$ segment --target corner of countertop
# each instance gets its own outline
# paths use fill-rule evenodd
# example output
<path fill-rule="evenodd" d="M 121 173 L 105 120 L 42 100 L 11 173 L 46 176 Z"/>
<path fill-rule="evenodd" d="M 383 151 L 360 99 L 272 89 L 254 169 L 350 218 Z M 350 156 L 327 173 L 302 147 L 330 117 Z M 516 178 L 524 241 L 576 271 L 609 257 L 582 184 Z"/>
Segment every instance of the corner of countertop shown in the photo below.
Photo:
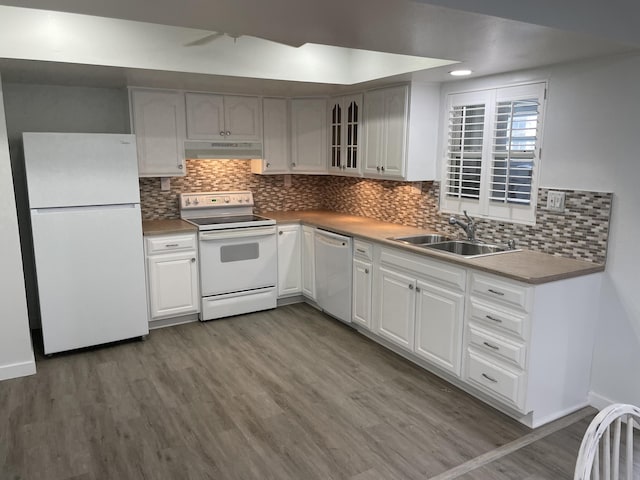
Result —
<path fill-rule="evenodd" d="M 148 236 L 178 233 L 188 233 L 197 232 L 197 227 L 181 219 L 163 219 L 159 220 L 143 220 L 142 225 L 143 235 Z"/>

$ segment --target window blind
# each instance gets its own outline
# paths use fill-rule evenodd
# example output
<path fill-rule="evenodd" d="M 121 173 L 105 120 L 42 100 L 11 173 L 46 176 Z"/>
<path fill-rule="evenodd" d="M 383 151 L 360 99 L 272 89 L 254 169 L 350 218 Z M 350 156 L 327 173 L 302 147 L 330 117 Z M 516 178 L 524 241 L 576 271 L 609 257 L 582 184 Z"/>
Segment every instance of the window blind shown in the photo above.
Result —
<path fill-rule="evenodd" d="M 480 199 L 483 142 L 485 118 L 485 104 L 474 104 L 472 105 L 453 105 L 449 114 L 447 156 L 445 186 L 447 196 L 457 198 Z"/>

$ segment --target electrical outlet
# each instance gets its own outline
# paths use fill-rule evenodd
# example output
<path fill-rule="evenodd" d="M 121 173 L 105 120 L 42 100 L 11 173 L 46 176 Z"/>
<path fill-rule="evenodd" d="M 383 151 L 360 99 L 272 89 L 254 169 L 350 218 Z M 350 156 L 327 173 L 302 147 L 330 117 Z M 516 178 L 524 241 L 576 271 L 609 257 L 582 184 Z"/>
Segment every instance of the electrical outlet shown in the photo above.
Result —
<path fill-rule="evenodd" d="M 558 191 L 553 191 L 549 190 L 547 198 L 547 210 L 560 213 L 564 212 L 565 208 L 566 192 Z"/>

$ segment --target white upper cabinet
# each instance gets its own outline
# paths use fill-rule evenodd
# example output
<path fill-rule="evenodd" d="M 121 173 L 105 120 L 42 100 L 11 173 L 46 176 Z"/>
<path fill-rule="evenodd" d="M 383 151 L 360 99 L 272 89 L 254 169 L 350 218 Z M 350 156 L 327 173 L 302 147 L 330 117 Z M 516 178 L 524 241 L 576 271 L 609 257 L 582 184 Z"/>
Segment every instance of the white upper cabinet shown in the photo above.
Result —
<path fill-rule="evenodd" d="M 411 85 L 404 85 L 365 92 L 363 104 L 364 122 L 364 149 L 363 174 L 367 177 L 413 181 L 432 180 L 436 179 L 438 124 L 440 94 L 438 85 L 413 82 Z"/>
<path fill-rule="evenodd" d="M 146 89 L 130 89 L 130 107 L 132 130 L 136 135 L 139 176 L 144 177 L 159 177 L 184 176 L 186 172 L 184 162 L 185 112 L 183 97 L 181 92 Z"/>
<path fill-rule="evenodd" d="M 290 172 L 289 150 L 290 146 L 289 123 L 289 104 L 287 99 L 283 98 L 264 98 L 262 111 L 263 113 L 263 159 L 256 159 L 251 161 L 251 167 L 252 173 L 263 174 L 281 174 Z"/>
<path fill-rule="evenodd" d="M 330 99 L 328 112 L 329 118 L 329 148 L 330 157 L 328 169 L 330 173 L 346 175 L 360 175 L 361 169 L 360 161 L 361 157 L 362 115 L 362 94 L 354 95 Z"/>
<path fill-rule="evenodd" d="M 325 98 L 291 99 L 291 172 L 296 173 L 327 173 L 327 102 Z"/>
<path fill-rule="evenodd" d="M 249 141 L 260 141 L 262 137 L 261 126 L 262 114 L 260 98 L 251 96 L 230 96 L 202 93 L 190 93 L 185 93 L 187 130 L 187 138 L 193 140 L 218 140 Z"/>

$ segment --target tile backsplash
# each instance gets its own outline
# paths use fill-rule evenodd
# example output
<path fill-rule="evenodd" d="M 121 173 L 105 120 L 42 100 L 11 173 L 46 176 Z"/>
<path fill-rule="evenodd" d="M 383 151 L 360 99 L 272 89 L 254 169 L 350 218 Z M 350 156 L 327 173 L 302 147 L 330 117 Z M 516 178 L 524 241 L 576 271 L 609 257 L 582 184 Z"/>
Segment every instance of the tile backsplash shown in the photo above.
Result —
<path fill-rule="evenodd" d="M 140 188 L 142 217 L 146 220 L 157 219 L 179 218 L 178 195 L 183 192 L 215 191 L 220 190 L 249 190 L 253 192 L 257 211 L 324 209 L 324 194 L 325 176 L 299 175 L 292 177 L 292 186 L 284 187 L 284 175 L 255 175 L 250 172 L 250 160 L 186 160 L 186 167 L 188 174 L 184 177 L 172 177 L 170 191 L 160 191 L 160 178 L 140 178 Z"/>
<path fill-rule="evenodd" d="M 160 178 L 140 178 L 141 203 L 143 219 L 178 218 L 178 194 L 182 192 L 222 190 L 249 190 L 253 192 L 257 210 L 263 212 L 274 210 L 303 210 L 324 209 L 434 230 L 457 237 L 462 231 L 448 224 L 449 214 L 438 214 L 439 182 L 420 182 L 414 183 L 332 176 L 308 175 L 291 175 L 291 186 L 285 186 L 285 175 L 255 175 L 250 172 L 250 161 L 234 160 L 187 160 L 187 176 L 172 178 L 170 191 L 160 191 Z M 488 242 L 505 243 L 512 238 L 516 240 L 518 246 L 551 254 L 601 263 L 605 262 L 613 193 L 566 190 L 565 213 L 552 213 L 545 208 L 548 189 L 540 188 L 538 198 L 539 206 L 534 227 L 488 220 L 478 220 L 477 237 Z"/>

